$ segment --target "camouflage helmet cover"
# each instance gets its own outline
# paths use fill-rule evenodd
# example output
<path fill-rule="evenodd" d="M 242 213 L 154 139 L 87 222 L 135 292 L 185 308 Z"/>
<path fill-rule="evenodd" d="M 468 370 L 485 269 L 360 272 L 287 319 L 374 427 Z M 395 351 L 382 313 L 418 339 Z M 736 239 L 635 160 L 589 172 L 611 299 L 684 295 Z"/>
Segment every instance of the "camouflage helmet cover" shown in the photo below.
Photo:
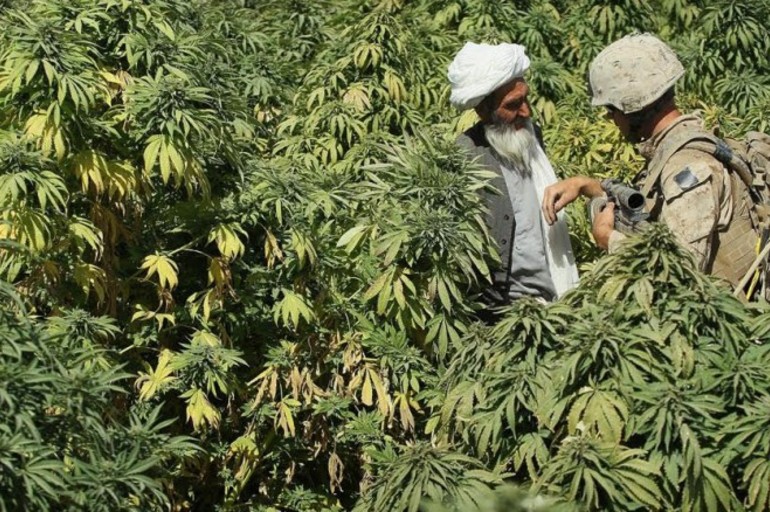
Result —
<path fill-rule="evenodd" d="M 670 47 L 653 35 L 645 33 L 626 36 L 606 47 L 592 62 L 589 68 L 589 85 L 592 96 L 592 106 L 612 106 L 627 114 L 639 111 L 652 104 L 669 90 L 684 73 L 684 69 L 676 55 Z"/>

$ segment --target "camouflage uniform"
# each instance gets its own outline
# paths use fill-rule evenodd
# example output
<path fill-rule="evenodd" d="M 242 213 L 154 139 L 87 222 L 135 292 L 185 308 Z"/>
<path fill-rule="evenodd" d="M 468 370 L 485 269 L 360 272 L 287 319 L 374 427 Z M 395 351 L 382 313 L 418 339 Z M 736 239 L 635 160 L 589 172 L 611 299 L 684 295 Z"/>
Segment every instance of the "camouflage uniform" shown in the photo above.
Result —
<path fill-rule="evenodd" d="M 711 153 L 686 146 L 688 142 L 706 133 L 699 118 L 691 115 L 678 117 L 663 130 L 639 146 L 640 153 L 647 159 L 647 168 L 634 179 L 647 198 L 651 221 L 664 221 L 682 245 L 693 253 L 703 271 L 725 279 L 734 286 L 738 284 L 754 261 L 757 238 L 750 215 L 751 203 L 747 187 L 736 173 L 730 171 Z M 593 106 L 605 106 L 629 115 L 651 109 L 668 91 L 672 91 L 676 81 L 684 75 L 684 68 L 673 50 L 652 34 L 633 34 L 624 37 L 603 49 L 589 66 L 589 83 Z M 609 251 L 614 252 L 625 236 L 614 230 L 609 239 Z"/>
<path fill-rule="evenodd" d="M 651 220 L 665 222 L 682 245 L 688 248 L 695 256 L 701 270 L 722 278 L 735 286 L 744 275 L 753 261 L 757 239 L 749 213 L 750 202 L 746 188 L 742 181 L 713 156 L 697 149 L 683 148 L 672 155 L 662 168 L 659 180 L 652 186 L 647 205 Z M 696 115 L 680 116 L 663 131 L 639 145 L 638 150 L 648 161 L 648 168 L 636 177 L 634 185 L 643 188 L 656 156 L 664 151 L 667 143 L 693 132 L 704 132 L 702 122 Z M 614 252 L 626 236 L 614 230 L 609 241 L 609 251 Z"/>

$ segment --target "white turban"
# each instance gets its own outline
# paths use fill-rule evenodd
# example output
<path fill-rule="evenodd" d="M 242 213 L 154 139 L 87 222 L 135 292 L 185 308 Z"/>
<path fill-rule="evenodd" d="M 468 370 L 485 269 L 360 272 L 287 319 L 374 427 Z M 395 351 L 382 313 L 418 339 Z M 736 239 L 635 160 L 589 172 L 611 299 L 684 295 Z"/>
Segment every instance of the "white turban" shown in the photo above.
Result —
<path fill-rule="evenodd" d="M 450 102 L 460 110 L 465 110 L 476 107 L 485 97 L 501 86 L 516 78 L 522 78 L 529 67 L 530 61 L 522 45 L 506 43 L 496 45 L 480 44 L 468 42 L 458 53 L 449 67 L 447 76 L 451 85 Z"/>

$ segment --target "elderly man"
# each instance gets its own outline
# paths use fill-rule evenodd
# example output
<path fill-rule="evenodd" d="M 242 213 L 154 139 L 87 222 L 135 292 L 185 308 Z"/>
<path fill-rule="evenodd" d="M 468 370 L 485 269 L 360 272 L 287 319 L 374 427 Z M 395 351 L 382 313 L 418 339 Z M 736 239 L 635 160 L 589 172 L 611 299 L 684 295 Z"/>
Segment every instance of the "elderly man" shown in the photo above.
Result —
<path fill-rule="evenodd" d="M 481 120 L 459 137 L 458 144 L 468 149 L 469 155 L 498 176 L 492 182 L 500 193 L 486 196 L 488 211 L 487 223 L 500 251 L 502 267 L 493 273 L 493 284 L 483 295 L 489 305 L 503 305 L 523 296 L 533 296 L 545 301 L 552 301 L 576 285 L 578 278 L 564 213 L 560 213 L 550 226 L 539 209 L 546 186 L 556 182 L 555 174 L 542 148 L 531 119 L 531 110 L 527 98 L 529 89 L 524 77 L 530 63 L 523 46 L 515 44 L 492 45 L 467 43 L 456 56 L 448 70 L 452 104 L 462 110 L 474 108 Z"/>
<path fill-rule="evenodd" d="M 737 175 L 731 172 L 717 156 L 730 154 L 726 147 L 716 150 L 721 142 L 705 129 L 701 120 L 693 115 L 684 115 L 675 107 L 674 84 L 685 72 L 673 49 L 651 34 L 637 34 L 624 37 L 605 48 L 590 65 L 589 78 L 593 105 L 606 107 L 608 116 L 629 142 L 638 144 L 637 148 L 647 161 L 646 168 L 633 180 L 647 198 L 647 207 L 651 221 L 664 221 L 681 244 L 689 249 L 696 258 L 702 270 L 722 278 L 736 286 L 754 261 L 757 238 L 750 214 L 751 204 L 748 189 Z M 600 183 L 592 177 L 577 176 L 548 187 L 542 206 L 548 221 L 556 221 L 556 212 L 580 195 L 595 197 L 603 194 Z M 593 235 L 599 246 L 613 253 L 626 237 L 614 229 L 614 212 L 611 206 L 597 215 L 593 225 Z M 704 140 L 713 151 L 703 151 Z"/>

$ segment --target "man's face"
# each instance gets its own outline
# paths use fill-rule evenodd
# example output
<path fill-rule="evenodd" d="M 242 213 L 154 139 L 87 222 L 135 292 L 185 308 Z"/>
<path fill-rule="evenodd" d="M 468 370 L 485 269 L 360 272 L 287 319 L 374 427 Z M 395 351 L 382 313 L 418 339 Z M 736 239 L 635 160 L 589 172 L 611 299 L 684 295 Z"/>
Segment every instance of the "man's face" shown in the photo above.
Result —
<path fill-rule="evenodd" d="M 606 108 L 606 118 L 612 121 L 621 132 L 624 137 L 627 137 L 630 127 L 627 119 L 623 112 L 613 106 L 609 105 Z"/>
<path fill-rule="evenodd" d="M 476 110 L 484 124 L 511 125 L 520 130 L 525 124 L 526 120 L 530 118 L 531 112 L 527 97 L 529 87 L 523 79 L 516 79 L 495 90 Z"/>
<path fill-rule="evenodd" d="M 607 112 L 606 117 L 613 122 L 627 141 L 631 143 L 639 143 L 641 140 L 638 134 L 638 129 L 634 128 L 631 117 L 612 106 L 606 106 Z"/>

